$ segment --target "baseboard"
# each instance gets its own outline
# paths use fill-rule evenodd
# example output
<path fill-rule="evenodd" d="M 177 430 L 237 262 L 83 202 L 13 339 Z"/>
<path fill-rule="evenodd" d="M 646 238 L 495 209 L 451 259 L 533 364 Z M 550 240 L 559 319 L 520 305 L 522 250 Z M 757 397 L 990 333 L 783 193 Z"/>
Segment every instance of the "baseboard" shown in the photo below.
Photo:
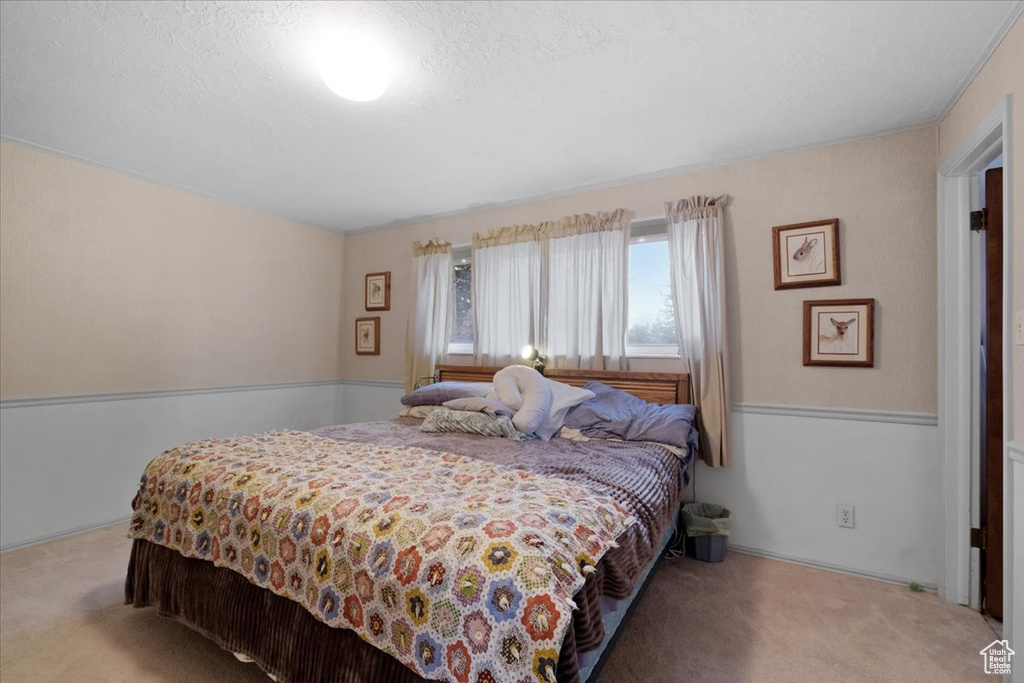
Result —
<path fill-rule="evenodd" d="M 0 546 L 0 554 L 21 549 L 64 538 L 121 524 L 127 524 L 133 516 L 129 515 L 118 518 L 81 526 L 71 529 L 2 546 Z"/>
<path fill-rule="evenodd" d="M 748 555 L 777 560 L 822 570 L 904 586 L 914 582 L 923 589 L 932 592 L 937 591 L 937 586 L 927 583 L 918 582 L 911 579 L 872 572 L 864 571 L 838 565 L 773 552 L 761 549 L 736 545 L 729 543 L 728 550 Z"/>

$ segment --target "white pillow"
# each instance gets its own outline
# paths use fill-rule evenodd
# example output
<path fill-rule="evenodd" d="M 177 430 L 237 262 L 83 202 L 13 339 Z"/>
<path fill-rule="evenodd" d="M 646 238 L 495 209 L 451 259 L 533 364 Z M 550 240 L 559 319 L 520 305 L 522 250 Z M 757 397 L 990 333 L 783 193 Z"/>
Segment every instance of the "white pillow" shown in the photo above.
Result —
<path fill-rule="evenodd" d="M 570 409 L 596 396 L 592 391 L 576 387 L 550 379 L 544 378 L 550 388 L 552 396 L 552 402 L 550 410 L 546 418 L 536 431 L 536 435 L 545 441 L 549 439 L 560 430 L 567 414 Z"/>
<path fill-rule="evenodd" d="M 547 382 L 536 370 L 522 365 L 511 365 L 495 373 L 493 380 L 493 391 L 497 400 L 516 411 L 511 419 L 517 430 L 525 434 L 534 434 L 540 428 L 551 412 L 553 401 L 552 391 Z"/>

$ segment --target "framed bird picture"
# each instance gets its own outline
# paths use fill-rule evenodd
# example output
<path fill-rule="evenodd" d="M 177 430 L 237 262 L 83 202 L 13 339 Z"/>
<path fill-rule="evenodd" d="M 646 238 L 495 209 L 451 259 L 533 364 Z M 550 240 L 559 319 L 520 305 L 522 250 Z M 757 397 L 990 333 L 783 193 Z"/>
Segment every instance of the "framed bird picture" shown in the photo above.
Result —
<path fill-rule="evenodd" d="M 774 290 L 796 288 L 841 285 L 838 218 L 826 220 L 772 227 L 774 267 Z"/>
<path fill-rule="evenodd" d="M 364 294 L 365 304 L 365 310 L 370 311 L 380 310 L 385 311 L 390 310 L 391 298 L 391 273 L 389 272 L 368 273 L 365 277 L 365 290 Z"/>

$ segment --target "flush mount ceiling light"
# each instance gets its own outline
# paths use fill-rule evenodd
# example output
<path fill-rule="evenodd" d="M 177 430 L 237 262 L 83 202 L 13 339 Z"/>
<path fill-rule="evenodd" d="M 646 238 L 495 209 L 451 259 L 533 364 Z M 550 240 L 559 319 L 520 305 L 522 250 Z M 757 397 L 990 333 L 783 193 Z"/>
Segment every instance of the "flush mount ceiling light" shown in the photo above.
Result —
<path fill-rule="evenodd" d="M 372 101 L 380 97 L 387 88 L 390 72 L 388 60 L 381 46 L 368 38 L 349 35 L 339 35 L 321 43 L 317 52 L 321 75 L 326 85 L 339 96 L 353 101 L 362 102 Z"/>

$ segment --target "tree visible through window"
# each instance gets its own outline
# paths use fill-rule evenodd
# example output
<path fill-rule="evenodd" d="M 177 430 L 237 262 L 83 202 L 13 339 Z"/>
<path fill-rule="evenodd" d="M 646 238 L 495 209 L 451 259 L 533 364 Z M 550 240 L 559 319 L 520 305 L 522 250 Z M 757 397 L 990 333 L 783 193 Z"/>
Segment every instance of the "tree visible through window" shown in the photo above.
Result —
<path fill-rule="evenodd" d="M 472 265 L 469 258 L 457 258 L 454 267 L 453 285 L 454 289 L 454 302 L 452 323 L 449 344 L 473 344 L 475 338 L 472 311 Z"/>
<path fill-rule="evenodd" d="M 664 234 L 634 239 L 630 247 L 629 312 L 627 346 L 646 346 L 677 345 L 677 340 L 674 307 L 671 294 L 670 269 L 667 238 Z"/>

